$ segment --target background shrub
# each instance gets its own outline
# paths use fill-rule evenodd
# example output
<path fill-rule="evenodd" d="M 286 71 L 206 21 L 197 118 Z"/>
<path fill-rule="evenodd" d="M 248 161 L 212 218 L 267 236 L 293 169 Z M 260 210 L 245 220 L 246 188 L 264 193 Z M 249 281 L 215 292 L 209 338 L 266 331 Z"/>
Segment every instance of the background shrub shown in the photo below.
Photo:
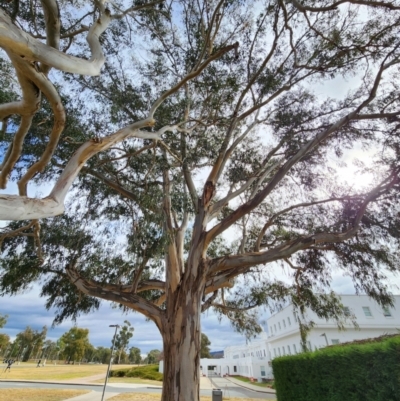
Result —
<path fill-rule="evenodd" d="M 360 343 L 351 343 L 329 347 L 313 352 L 277 358 L 272 361 L 278 401 L 400 401 L 400 335 L 389 338 L 382 338 L 380 342 Z"/>
<path fill-rule="evenodd" d="M 134 367 L 130 369 L 124 369 L 112 370 L 110 376 L 113 377 L 134 377 L 151 380 L 162 381 L 163 379 L 163 374 L 158 372 L 158 363 L 153 365 L 149 365 Z"/>

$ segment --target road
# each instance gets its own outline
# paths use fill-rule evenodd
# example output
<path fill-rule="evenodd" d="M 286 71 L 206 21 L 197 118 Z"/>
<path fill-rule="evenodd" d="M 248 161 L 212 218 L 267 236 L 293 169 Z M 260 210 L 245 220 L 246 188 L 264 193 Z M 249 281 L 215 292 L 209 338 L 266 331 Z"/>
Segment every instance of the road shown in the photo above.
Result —
<path fill-rule="evenodd" d="M 212 378 L 213 387 L 223 390 L 223 398 L 229 397 L 267 399 L 275 400 L 276 398 L 274 394 L 261 393 L 240 387 L 229 381 L 223 378 Z M 51 383 L 29 382 L 31 383 L 17 382 L 10 382 L 0 381 L 0 389 L 5 388 L 48 388 L 55 389 L 76 388 L 101 392 L 104 387 L 87 384 L 82 385 L 63 383 L 55 384 Z M 107 385 L 107 389 L 111 392 L 124 393 L 157 393 L 161 394 L 161 388 L 144 387 L 146 386 L 137 387 L 129 384 L 112 383 Z M 204 396 L 212 396 L 212 390 L 201 390 L 200 393 Z"/>

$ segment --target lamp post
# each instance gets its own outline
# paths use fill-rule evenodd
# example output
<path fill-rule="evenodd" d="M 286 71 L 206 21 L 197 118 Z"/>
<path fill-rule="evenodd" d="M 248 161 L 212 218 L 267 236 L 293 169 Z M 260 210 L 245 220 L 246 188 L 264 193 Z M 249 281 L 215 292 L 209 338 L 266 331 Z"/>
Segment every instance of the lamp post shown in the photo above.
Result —
<path fill-rule="evenodd" d="M 109 362 L 106 376 L 103 391 L 101 401 L 103 401 L 105 393 L 107 383 L 108 379 L 109 373 L 111 366 L 113 354 L 115 342 L 117 331 L 120 326 L 118 325 L 109 325 L 109 327 L 115 327 L 115 333 L 113 339 L 111 351 L 110 361 Z"/>
<path fill-rule="evenodd" d="M 325 337 L 326 345 L 329 346 L 329 343 L 327 338 L 326 333 L 324 333 L 319 336 L 324 336 Z"/>

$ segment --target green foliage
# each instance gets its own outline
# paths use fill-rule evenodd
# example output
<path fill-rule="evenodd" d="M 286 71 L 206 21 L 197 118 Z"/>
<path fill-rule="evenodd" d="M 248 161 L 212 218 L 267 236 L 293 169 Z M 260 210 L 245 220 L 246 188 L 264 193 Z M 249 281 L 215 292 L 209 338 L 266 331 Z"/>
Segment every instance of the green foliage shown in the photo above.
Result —
<path fill-rule="evenodd" d="M 8 315 L 4 315 L 0 314 L 0 328 L 4 327 L 7 321 Z"/>
<path fill-rule="evenodd" d="M 89 331 L 88 329 L 77 328 L 76 326 L 71 328 L 68 332 L 64 333 L 61 338 L 65 346 L 63 353 L 65 359 L 69 361 L 79 361 L 85 356 L 85 351 L 90 344 L 88 339 Z"/>
<path fill-rule="evenodd" d="M 91 157 L 75 179 L 64 216 L 40 221 L 43 260 L 38 258 L 38 243 L 31 230 L 19 236 L 9 234 L 30 222 L 15 222 L 0 230 L 0 295 L 18 295 L 40 281 L 47 308 L 56 308 L 55 324 L 91 312 L 100 306 L 99 296 L 109 300 L 105 286 L 114 287 L 113 300 L 120 288 L 132 286 L 138 301 L 130 305 L 134 309 L 143 302 L 162 300 L 162 285 L 141 291 L 141 283 L 165 281 L 165 248 L 175 240 L 178 245 L 179 227 L 186 227 L 181 264 L 183 275 L 191 275 L 191 269 L 207 273 L 206 283 L 226 279 L 216 291 L 203 293 L 203 309 L 212 308 L 221 317 L 226 316 L 236 330 L 249 337 L 260 331 L 257 307 L 275 310 L 291 301 L 300 315 L 306 306 L 323 317 L 334 317 L 340 326 L 343 312 L 331 292 L 332 266 L 351 279 L 357 292 L 366 293 L 383 305 L 392 303 L 386 276 L 399 271 L 400 226 L 398 210 L 400 189 L 398 177 L 377 196 L 369 196 L 370 187 L 355 189 L 339 180 L 347 151 L 353 149 L 368 155 L 368 165 L 357 162 L 360 173 L 372 174 L 374 183 L 399 174 L 400 148 L 398 129 L 399 90 L 397 81 L 399 10 L 351 3 L 332 11 L 318 13 L 298 11 L 294 2 L 173 0 L 114 21 L 100 38 L 106 61 L 99 77 L 80 76 L 53 70 L 47 79 L 55 81 L 68 119 L 56 150 L 45 170 L 35 175 L 34 183 L 51 187 L 81 144 L 89 140 L 98 141 L 147 116 L 155 100 L 190 73 L 193 77 L 161 103 L 154 114 L 155 126 L 142 128 L 142 132 L 156 131 L 168 125 L 180 128 L 164 132 L 160 141 L 130 137 Z M 85 32 L 70 36 L 78 27 L 91 25 L 99 13 L 90 1 L 60 1 L 61 32 L 60 49 L 80 57 L 90 58 Z M 53 109 L 44 95 L 21 147 L 24 152 L 17 160 L 10 180 L 18 180 L 46 149 L 53 126 Z M 46 18 L 41 5 L 31 8 L 29 2 L 5 2 L 4 9 L 24 31 L 38 38 L 46 36 Z M 0 104 L 21 99 L 21 91 L 10 63 L 0 58 Z M 65 273 L 69 266 L 76 266 L 83 280 L 91 281 L 104 290 L 92 296 L 81 294 Z M 334 100 L 322 94 L 320 89 L 333 79 L 357 82 L 357 88 Z M 18 113 L 9 116 L 0 133 L 0 152 L 11 149 L 19 122 Z M 198 208 L 207 173 L 223 159 L 215 178 L 215 193 L 205 211 Z M 234 235 L 218 235 L 203 243 L 194 239 L 209 236 L 212 226 L 220 224 Z M 387 63 L 375 95 L 371 97 L 375 71 Z M 238 41 L 239 47 L 212 61 L 207 57 Z M 114 15 L 133 3 L 126 0 L 108 4 Z M 356 221 L 357 212 L 365 206 L 365 213 L 351 236 L 345 237 Z M 271 278 L 283 268 L 289 272 L 285 283 Z M 238 261 L 228 270 L 218 264 L 222 259 Z M 215 213 L 209 215 L 218 202 L 235 193 Z M 164 204 L 169 175 L 170 211 Z M 198 75 L 191 73 L 206 60 L 208 65 Z M 216 3 L 222 4 L 210 26 Z M 166 303 L 156 305 L 173 316 Z M 317 234 L 334 240 L 313 241 Z M 303 322 L 304 336 L 313 322 Z M 346 115 L 346 123 L 334 128 Z M 121 339 L 120 356 L 126 348 Z M 379 117 L 356 119 L 356 115 Z M 137 43 L 142 43 L 143 49 L 137 53 Z M 321 134 L 330 130 L 330 134 L 319 140 Z M 195 265 L 206 263 L 204 270 Z"/>
<path fill-rule="evenodd" d="M 272 363 L 278 400 L 283 401 L 336 401 L 340 400 L 353 401 L 393 401 L 400 400 L 400 336 L 384 338 L 371 342 L 341 344 L 325 348 L 319 351 L 302 353 L 294 356 L 287 356 L 274 359 Z"/>
<path fill-rule="evenodd" d="M 208 338 L 204 333 L 201 333 L 201 346 L 200 357 L 203 358 L 211 358 L 209 345 L 211 345 L 211 343 Z"/>
<path fill-rule="evenodd" d="M 47 332 L 47 328 L 45 325 L 41 331 L 35 330 L 28 325 L 25 330 L 17 334 L 13 344 L 12 352 L 9 356 L 14 358 L 18 358 L 26 361 L 30 356 L 35 354 L 41 356 L 43 353 L 45 346 L 45 341 Z"/>
<path fill-rule="evenodd" d="M 129 351 L 129 359 L 130 363 L 136 364 L 140 364 L 141 362 L 141 352 L 139 348 L 135 347 L 131 347 Z"/>
<path fill-rule="evenodd" d="M 149 365 L 136 367 L 130 369 L 126 369 L 112 370 L 110 374 L 111 377 L 134 377 L 144 379 L 162 381 L 164 376 L 158 372 L 159 367 L 157 363 L 153 365 Z"/>
<path fill-rule="evenodd" d="M 6 348 L 7 348 L 10 343 L 10 338 L 8 335 L 1 333 L 0 334 L 0 355 L 3 356 L 4 356 Z"/>
<path fill-rule="evenodd" d="M 125 320 L 124 322 L 125 324 L 121 327 L 117 333 L 115 340 L 115 349 L 117 350 L 118 354 L 118 359 L 117 363 L 120 363 L 121 357 L 123 352 L 125 353 L 129 345 L 129 342 L 133 335 L 134 329 L 129 321 Z"/>
<path fill-rule="evenodd" d="M 146 357 L 143 362 L 143 363 L 148 364 L 154 364 L 158 362 L 160 358 L 162 352 L 156 349 L 155 349 L 150 351 L 149 351 Z"/>

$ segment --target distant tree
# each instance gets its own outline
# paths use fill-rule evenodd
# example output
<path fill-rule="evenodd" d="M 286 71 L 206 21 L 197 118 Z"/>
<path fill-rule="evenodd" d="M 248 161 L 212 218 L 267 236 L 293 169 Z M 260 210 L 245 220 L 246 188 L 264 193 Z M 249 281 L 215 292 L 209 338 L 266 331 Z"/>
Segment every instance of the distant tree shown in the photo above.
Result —
<path fill-rule="evenodd" d="M 10 340 L 9 336 L 5 334 L 0 334 L 0 355 L 4 354 L 4 352 L 6 348 L 9 344 L 9 340 Z M 0 313 L 0 328 L 4 327 L 7 321 L 8 315 L 1 315 Z"/>
<path fill-rule="evenodd" d="M 80 361 L 84 356 L 86 348 L 89 346 L 89 338 L 88 340 L 89 330 L 87 329 L 73 327 L 67 332 L 63 334 L 61 338 L 65 344 L 64 357 L 70 361 Z"/>
<path fill-rule="evenodd" d="M 88 343 L 84 353 L 84 360 L 88 361 L 86 362 L 91 362 L 96 355 L 96 349 L 92 344 Z"/>
<path fill-rule="evenodd" d="M 96 352 L 94 359 L 95 360 L 100 363 L 107 364 L 108 364 L 111 356 L 111 352 L 110 348 L 99 346 L 101 347 L 97 347 Z"/>
<path fill-rule="evenodd" d="M 4 327 L 7 321 L 8 315 L 4 315 L 0 314 L 0 328 Z"/>
<path fill-rule="evenodd" d="M 201 333 L 201 350 L 200 354 L 201 358 L 211 358 L 209 345 L 211 345 L 211 343 L 208 338 L 204 333 Z"/>
<path fill-rule="evenodd" d="M 121 328 L 117 334 L 115 341 L 115 348 L 117 351 L 118 356 L 118 360 L 117 363 L 119 364 L 121 359 L 122 353 L 126 351 L 129 345 L 129 342 L 133 335 L 134 329 L 129 321 L 126 320 L 124 321 L 125 325 L 121 327 Z"/>
<path fill-rule="evenodd" d="M 10 356 L 14 358 L 23 359 L 21 360 L 26 361 L 32 356 L 40 350 L 44 343 L 46 336 L 47 332 L 47 328 L 45 325 L 41 331 L 35 330 L 28 325 L 25 330 L 17 334 L 16 338 L 13 344 L 12 352 Z"/>
<path fill-rule="evenodd" d="M 130 351 L 129 355 L 129 359 L 130 363 L 136 364 L 140 364 L 141 362 L 141 351 L 139 348 L 135 347 L 131 347 L 129 351 Z"/>
<path fill-rule="evenodd" d="M 147 356 L 144 360 L 144 363 L 149 364 L 154 364 L 158 362 L 162 351 L 155 349 L 149 352 Z"/>
<path fill-rule="evenodd" d="M 10 338 L 8 335 L 0 333 L 0 355 L 2 355 L 3 356 L 7 347 L 10 343 Z"/>

